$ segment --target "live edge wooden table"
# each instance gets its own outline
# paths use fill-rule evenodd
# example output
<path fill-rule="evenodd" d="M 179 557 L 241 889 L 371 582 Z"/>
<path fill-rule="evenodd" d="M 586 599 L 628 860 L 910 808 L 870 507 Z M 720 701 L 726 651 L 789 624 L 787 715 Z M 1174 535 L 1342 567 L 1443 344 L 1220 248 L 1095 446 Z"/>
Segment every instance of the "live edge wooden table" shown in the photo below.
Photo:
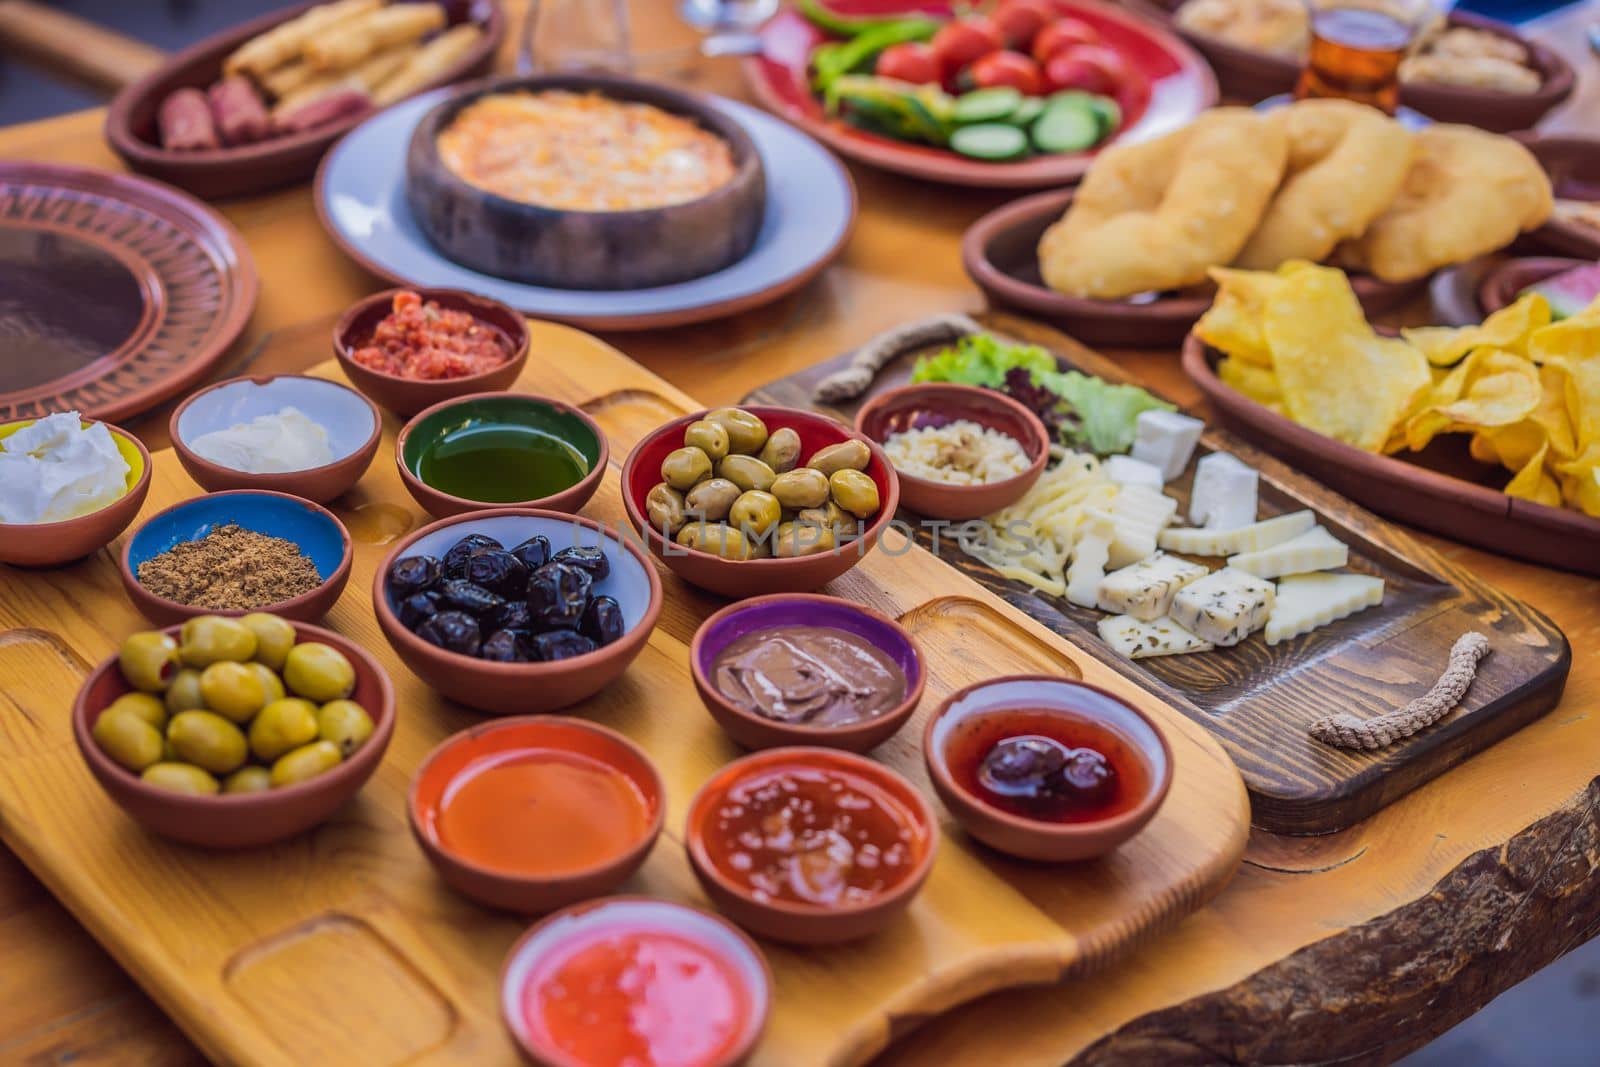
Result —
<path fill-rule="evenodd" d="M 1418 534 L 1431 547 L 1548 614 L 1568 635 L 1575 659 L 1563 702 L 1548 715 L 1347 831 L 1315 839 L 1253 834 L 1241 872 L 1224 892 L 1191 918 L 1093 978 L 993 996 L 912 1028 L 879 1059 L 882 1065 L 986 1063 L 999 1067 L 1051 1067 L 1064 1063 L 1387 1062 L 1440 1033 L 1513 984 L 1600 930 L 1600 588 L 1600 582 L 1533 567 Z M 933 186 L 853 168 L 863 211 L 843 259 L 808 287 L 771 307 L 703 326 L 605 338 L 704 403 L 731 403 L 758 386 L 852 347 L 885 328 L 938 310 L 976 310 L 982 299 L 961 273 L 957 246 L 963 228 L 1001 196 Z M 10 854 L 0 851 L 0 1063 L 193 1063 L 202 1057 Z M 222 373 L 302 370 L 328 357 L 324 320 L 380 284 L 344 258 L 318 228 L 308 186 L 219 206 L 245 236 L 264 282 L 257 312 Z M 100 137 L 101 111 L 0 130 L 0 156 L 119 167 Z M 1597 73 L 1577 31 L 1600 16 L 1600 3 L 1541 26 L 1538 35 L 1563 49 L 1581 72 L 1580 99 L 1555 118 L 1556 127 L 1595 127 Z M 1198 399 L 1170 351 L 1113 354 L 1156 388 L 1191 406 Z M 724 60 L 694 64 L 679 80 L 730 95 L 743 95 L 737 69 Z M 167 445 L 165 408 L 130 425 L 153 449 Z"/>

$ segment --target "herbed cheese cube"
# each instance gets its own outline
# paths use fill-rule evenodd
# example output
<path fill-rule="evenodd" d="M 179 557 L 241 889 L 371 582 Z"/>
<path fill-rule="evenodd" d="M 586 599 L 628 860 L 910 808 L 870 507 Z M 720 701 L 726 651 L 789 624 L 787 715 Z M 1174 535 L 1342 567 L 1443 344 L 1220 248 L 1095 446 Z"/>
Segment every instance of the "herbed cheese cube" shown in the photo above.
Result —
<path fill-rule="evenodd" d="M 1349 573 L 1313 573 L 1286 576 L 1277 585 L 1277 598 L 1267 623 L 1265 637 L 1268 645 L 1274 645 L 1370 607 L 1381 604 L 1384 592 L 1384 580 L 1378 577 Z"/>
<path fill-rule="evenodd" d="M 1158 552 L 1153 556 L 1108 574 L 1100 584 L 1098 592 L 1098 606 L 1102 610 L 1116 614 L 1125 614 L 1141 620 L 1153 620 L 1168 614 L 1173 599 L 1179 590 L 1209 573 L 1204 566 Z"/>
<path fill-rule="evenodd" d="M 1219 646 L 1235 645 L 1264 625 L 1276 602 L 1273 584 L 1233 568 L 1223 568 L 1187 586 L 1174 597 L 1170 613 L 1173 620 L 1197 636 Z"/>
<path fill-rule="evenodd" d="M 1071 562 L 1066 572 L 1066 599 L 1075 605 L 1092 608 L 1097 606 L 1098 588 L 1102 580 L 1111 542 L 1115 535 L 1115 519 L 1108 513 L 1099 509 L 1091 509 L 1078 531 Z"/>
<path fill-rule="evenodd" d="M 1153 410 L 1142 412 L 1136 417 L 1135 438 L 1131 451 L 1132 458 L 1151 464 L 1161 471 L 1163 481 L 1170 481 L 1179 476 L 1186 467 L 1205 425 L 1201 420 L 1174 412 Z"/>
<path fill-rule="evenodd" d="M 1228 556 L 1265 549 L 1299 536 L 1316 525 L 1314 512 L 1306 510 L 1286 514 L 1232 530 L 1223 531 L 1193 528 L 1169 528 L 1160 535 L 1159 546 L 1164 550 L 1204 556 Z"/>
<path fill-rule="evenodd" d="M 1214 646 L 1179 626 L 1174 620 L 1165 617 L 1148 621 L 1140 620 L 1128 615 L 1120 615 L 1101 619 L 1097 627 L 1101 638 L 1118 654 L 1133 660 L 1161 656 L 1211 650 Z"/>
<path fill-rule="evenodd" d="M 1282 543 L 1261 550 L 1235 555 L 1227 561 L 1227 565 L 1262 578 L 1276 578 L 1280 576 L 1327 570 L 1346 566 L 1349 554 L 1348 547 L 1318 524 L 1308 531 Z"/>
<path fill-rule="evenodd" d="M 1111 481 L 1120 485 L 1141 485 L 1160 490 L 1164 483 L 1161 470 L 1152 464 L 1123 455 L 1113 455 L 1107 459 L 1102 469 Z"/>
<path fill-rule="evenodd" d="M 1213 452 L 1201 458 L 1197 464 L 1189 506 L 1189 517 L 1192 524 L 1218 530 L 1234 529 L 1255 522 L 1258 508 L 1259 473 L 1229 453 Z"/>

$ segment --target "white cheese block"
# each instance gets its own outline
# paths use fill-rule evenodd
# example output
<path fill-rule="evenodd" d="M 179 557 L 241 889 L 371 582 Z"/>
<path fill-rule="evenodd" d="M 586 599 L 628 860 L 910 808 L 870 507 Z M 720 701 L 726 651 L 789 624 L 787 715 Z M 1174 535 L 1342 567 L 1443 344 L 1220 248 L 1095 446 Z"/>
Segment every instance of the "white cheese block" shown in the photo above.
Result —
<path fill-rule="evenodd" d="M 1090 509 L 1078 531 L 1071 562 L 1066 572 L 1066 588 L 1065 595 L 1069 602 L 1082 607 L 1097 607 L 1099 586 L 1102 580 L 1111 542 L 1115 535 L 1115 520 L 1110 514 L 1100 509 Z"/>
<path fill-rule="evenodd" d="M 1261 550 L 1235 555 L 1227 561 L 1227 566 L 1264 578 L 1276 578 L 1280 576 L 1327 570 L 1346 566 L 1349 554 L 1348 547 L 1318 524 L 1308 531 L 1282 543 Z"/>
<path fill-rule="evenodd" d="M 1174 598 L 1170 613 L 1173 620 L 1197 636 L 1219 646 L 1235 645 L 1266 623 L 1275 603 L 1275 591 L 1271 583 L 1238 570 L 1223 568 L 1186 586 Z"/>
<path fill-rule="evenodd" d="M 1143 485 L 1160 490 L 1164 483 L 1162 471 L 1152 464 L 1123 455 L 1113 455 L 1107 459 L 1102 469 L 1105 474 L 1111 481 L 1120 485 Z"/>
<path fill-rule="evenodd" d="M 1148 558 L 1108 574 L 1100 584 L 1098 592 L 1098 606 L 1101 610 L 1148 621 L 1167 615 L 1173 599 L 1179 590 L 1207 574 L 1207 567 L 1158 552 Z"/>
<path fill-rule="evenodd" d="M 1149 621 L 1141 620 L 1125 614 L 1101 619 L 1097 628 L 1102 639 L 1118 654 L 1132 660 L 1168 655 L 1212 650 L 1213 645 L 1184 629 L 1171 619 L 1165 617 Z"/>
<path fill-rule="evenodd" d="M 1130 453 L 1133 458 L 1152 465 L 1161 470 L 1163 481 L 1170 481 L 1178 477 L 1186 467 L 1205 425 L 1201 420 L 1173 412 L 1154 410 L 1140 413 L 1136 418 L 1135 439 Z"/>
<path fill-rule="evenodd" d="M 1277 598 L 1267 623 L 1265 637 L 1269 646 L 1293 638 L 1382 602 L 1385 582 L 1379 577 L 1349 573 L 1312 573 L 1286 576 L 1277 584 Z"/>
<path fill-rule="evenodd" d="M 1299 536 L 1316 525 L 1314 512 L 1306 510 L 1286 514 L 1232 530 L 1225 531 L 1191 528 L 1168 528 L 1160 535 L 1159 546 L 1164 550 L 1204 556 L 1230 556 L 1242 553 L 1259 551 Z"/>
<path fill-rule="evenodd" d="M 1117 569 L 1147 558 L 1156 551 L 1161 531 L 1170 523 L 1177 510 L 1177 501 L 1156 489 L 1137 485 L 1121 487 L 1108 508 L 1116 523 L 1116 536 L 1112 539 L 1107 566 Z"/>
<path fill-rule="evenodd" d="M 1189 518 L 1194 525 L 1220 530 L 1237 528 L 1256 521 L 1258 504 L 1259 476 L 1256 470 L 1230 454 L 1214 451 L 1198 460 L 1190 499 Z"/>

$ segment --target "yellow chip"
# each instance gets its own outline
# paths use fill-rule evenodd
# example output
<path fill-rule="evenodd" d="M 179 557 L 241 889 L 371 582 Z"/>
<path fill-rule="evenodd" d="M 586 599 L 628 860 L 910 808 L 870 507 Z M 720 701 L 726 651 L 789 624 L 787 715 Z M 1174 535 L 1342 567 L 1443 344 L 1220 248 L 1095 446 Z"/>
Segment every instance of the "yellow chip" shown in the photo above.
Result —
<path fill-rule="evenodd" d="M 1219 377 L 1224 383 L 1253 400 L 1277 412 L 1283 413 L 1283 397 L 1276 375 L 1270 367 L 1263 367 L 1242 361 L 1236 357 L 1230 356 L 1220 360 L 1216 368 Z"/>
<path fill-rule="evenodd" d="M 1559 359 L 1600 359 L 1600 297 L 1578 314 L 1550 324 L 1536 331 L 1529 340 L 1528 354 L 1535 362 L 1544 363 Z"/>
<path fill-rule="evenodd" d="M 1213 267 L 1207 272 L 1219 288 L 1211 306 L 1195 325 L 1194 332 L 1203 342 L 1237 360 L 1262 368 L 1272 367 L 1272 356 L 1263 333 L 1263 315 L 1268 301 L 1282 289 L 1283 281 L 1279 275 L 1272 272 Z"/>
<path fill-rule="evenodd" d="M 1575 460 L 1556 464 L 1555 469 L 1561 477 L 1562 496 L 1567 505 L 1578 508 L 1588 515 L 1600 518 L 1600 441 L 1588 446 Z"/>
<path fill-rule="evenodd" d="M 1402 329 L 1402 335 L 1417 347 L 1433 366 L 1452 366 L 1478 347 L 1494 347 L 1520 354 L 1526 354 L 1531 334 L 1551 323 L 1551 312 L 1547 299 L 1540 293 L 1526 293 L 1512 304 L 1492 314 L 1480 324 L 1458 328 L 1434 326 Z"/>
<path fill-rule="evenodd" d="M 1443 404 L 1431 404 L 1409 418 L 1406 424 L 1407 445 L 1411 450 L 1422 450 L 1437 433 L 1496 427 L 1507 427 L 1524 419 L 1538 407 L 1542 395 L 1537 368 L 1529 361 L 1515 354 L 1490 348 L 1479 348 L 1459 368 L 1462 388 L 1459 398 Z M 1538 439 L 1544 436 L 1542 429 L 1537 431 Z"/>
<path fill-rule="evenodd" d="M 1547 446 L 1545 442 L 1526 462 L 1507 485 L 1504 490 L 1508 495 L 1558 507 L 1562 505 L 1562 495 L 1556 480 L 1545 468 Z"/>

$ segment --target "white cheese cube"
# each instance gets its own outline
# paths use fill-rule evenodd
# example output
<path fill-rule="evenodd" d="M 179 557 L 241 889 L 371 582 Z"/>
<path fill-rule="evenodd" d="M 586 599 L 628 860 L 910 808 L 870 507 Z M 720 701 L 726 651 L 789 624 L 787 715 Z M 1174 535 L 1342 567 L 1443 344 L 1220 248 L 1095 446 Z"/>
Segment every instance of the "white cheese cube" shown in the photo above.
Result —
<path fill-rule="evenodd" d="M 1177 501 L 1158 490 L 1147 486 L 1135 485 L 1120 488 L 1109 509 L 1116 523 L 1116 534 L 1112 541 L 1109 553 L 1108 566 L 1115 570 L 1154 555 L 1161 531 L 1170 523 L 1177 510 Z"/>
<path fill-rule="evenodd" d="M 1202 639 L 1219 646 L 1234 646 L 1265 623 L 1275 604 L 1275 591 L 1271 583 L 1237 570 L 1224 568 L 1188 585 L 1177 594 L 1172 603 L 1171 618 L 1180 625 Z"/>
<path fill-rule="evenodd" d="M 1112 650 L 1128 659 L 1136 660 L 1145 658 L 1211 650 L 1214 646 L 1186 630 L 1168 617 L 1149 621 L 1141 620 L 1125 615 L 1103 618 L 1097 625 L 1100 636 Z"/>
<path fill-rule="evenodd" d="M 1113 455 L 1107 459 L 1102 470 L 1111 481 L 1120 485 L 1141 485 L 1160 490 L 1164 483 L 1162 472 L 1159 468 L 1149 463 L 1122 455 Z"/>
<path fill-rule="evenodd" d="M 1348 547 L 1318 524 L 1306 532 L 1276 545 L 1256 551 L 1235 555 L 1227 561 L 1227 566 L 1267 579 L 1281 576 L 1328 570 L 1346 566 L 1349 554 Z"/>
<path fill-rule="evenodd" d="M 1078 531 L 1071 562 L 1066 572 L 1066 599 L 1075 605 L 1092 608 L 1097 606 L 1099 585 L 1103 578 L 1111 542 L 1115 535 L 1115 519 L 1108 513 L 1099 509 L 1090 509 Z"/>
<path fill-rule="evenodd" d="M 1204 556 L 1230 556 L 1242 553 L 1259 551 L 1301 535 L 1316 525 L 1314 512 L 1305 510 L 1286 514 L 1236 529 L 1223 531 L 1191 528 L 1169 528 L 1160 535 L 1159 546 L 1164 550 Z"/>
<path fill-rule="evenodd" d="M 1148 558 L 1108 574 L 1100 584 L 1098 592 L 1098 605 L 1101 610 L 1149 621 L 1167 615 L 1174 597 L 1179 590 L 1209 573 L 1204 566 L 1158 552 Z"/>
<path fill-rule="evenodd" d="M 1258 503 L 1259 476 L 1256 470 L 1230 454 L 1214 451 L 1198 460 L 1190 499 L 1189 517 L 1192 524 L 1220 530 L 1231 529 L 1250 524 L 1256 520 Z"/>
<path fill-rule="evenodd" d="M 1136 418 L 1135 439 L 1130 453 L 1133 458 L 1152 465 L 1161 470 L 1163 481 L 1170 481 L 1178 477 L 1186 467 L 1205 425 L 1201 420 L 1174 412 L 1155 410 L 1140 413 Z"/>
<path fill-rule="evenodd" d="M 1276 601 L 1267 623 L 1265 637 L 1268 644 L 1272 645 L 1300 635 L 1369 607 L 1381 604 L 1384 591 L 1384 581 L 1378 577 L 1349 573 L 1314 573 L 1287 576 L 1278 583 Z"/>

